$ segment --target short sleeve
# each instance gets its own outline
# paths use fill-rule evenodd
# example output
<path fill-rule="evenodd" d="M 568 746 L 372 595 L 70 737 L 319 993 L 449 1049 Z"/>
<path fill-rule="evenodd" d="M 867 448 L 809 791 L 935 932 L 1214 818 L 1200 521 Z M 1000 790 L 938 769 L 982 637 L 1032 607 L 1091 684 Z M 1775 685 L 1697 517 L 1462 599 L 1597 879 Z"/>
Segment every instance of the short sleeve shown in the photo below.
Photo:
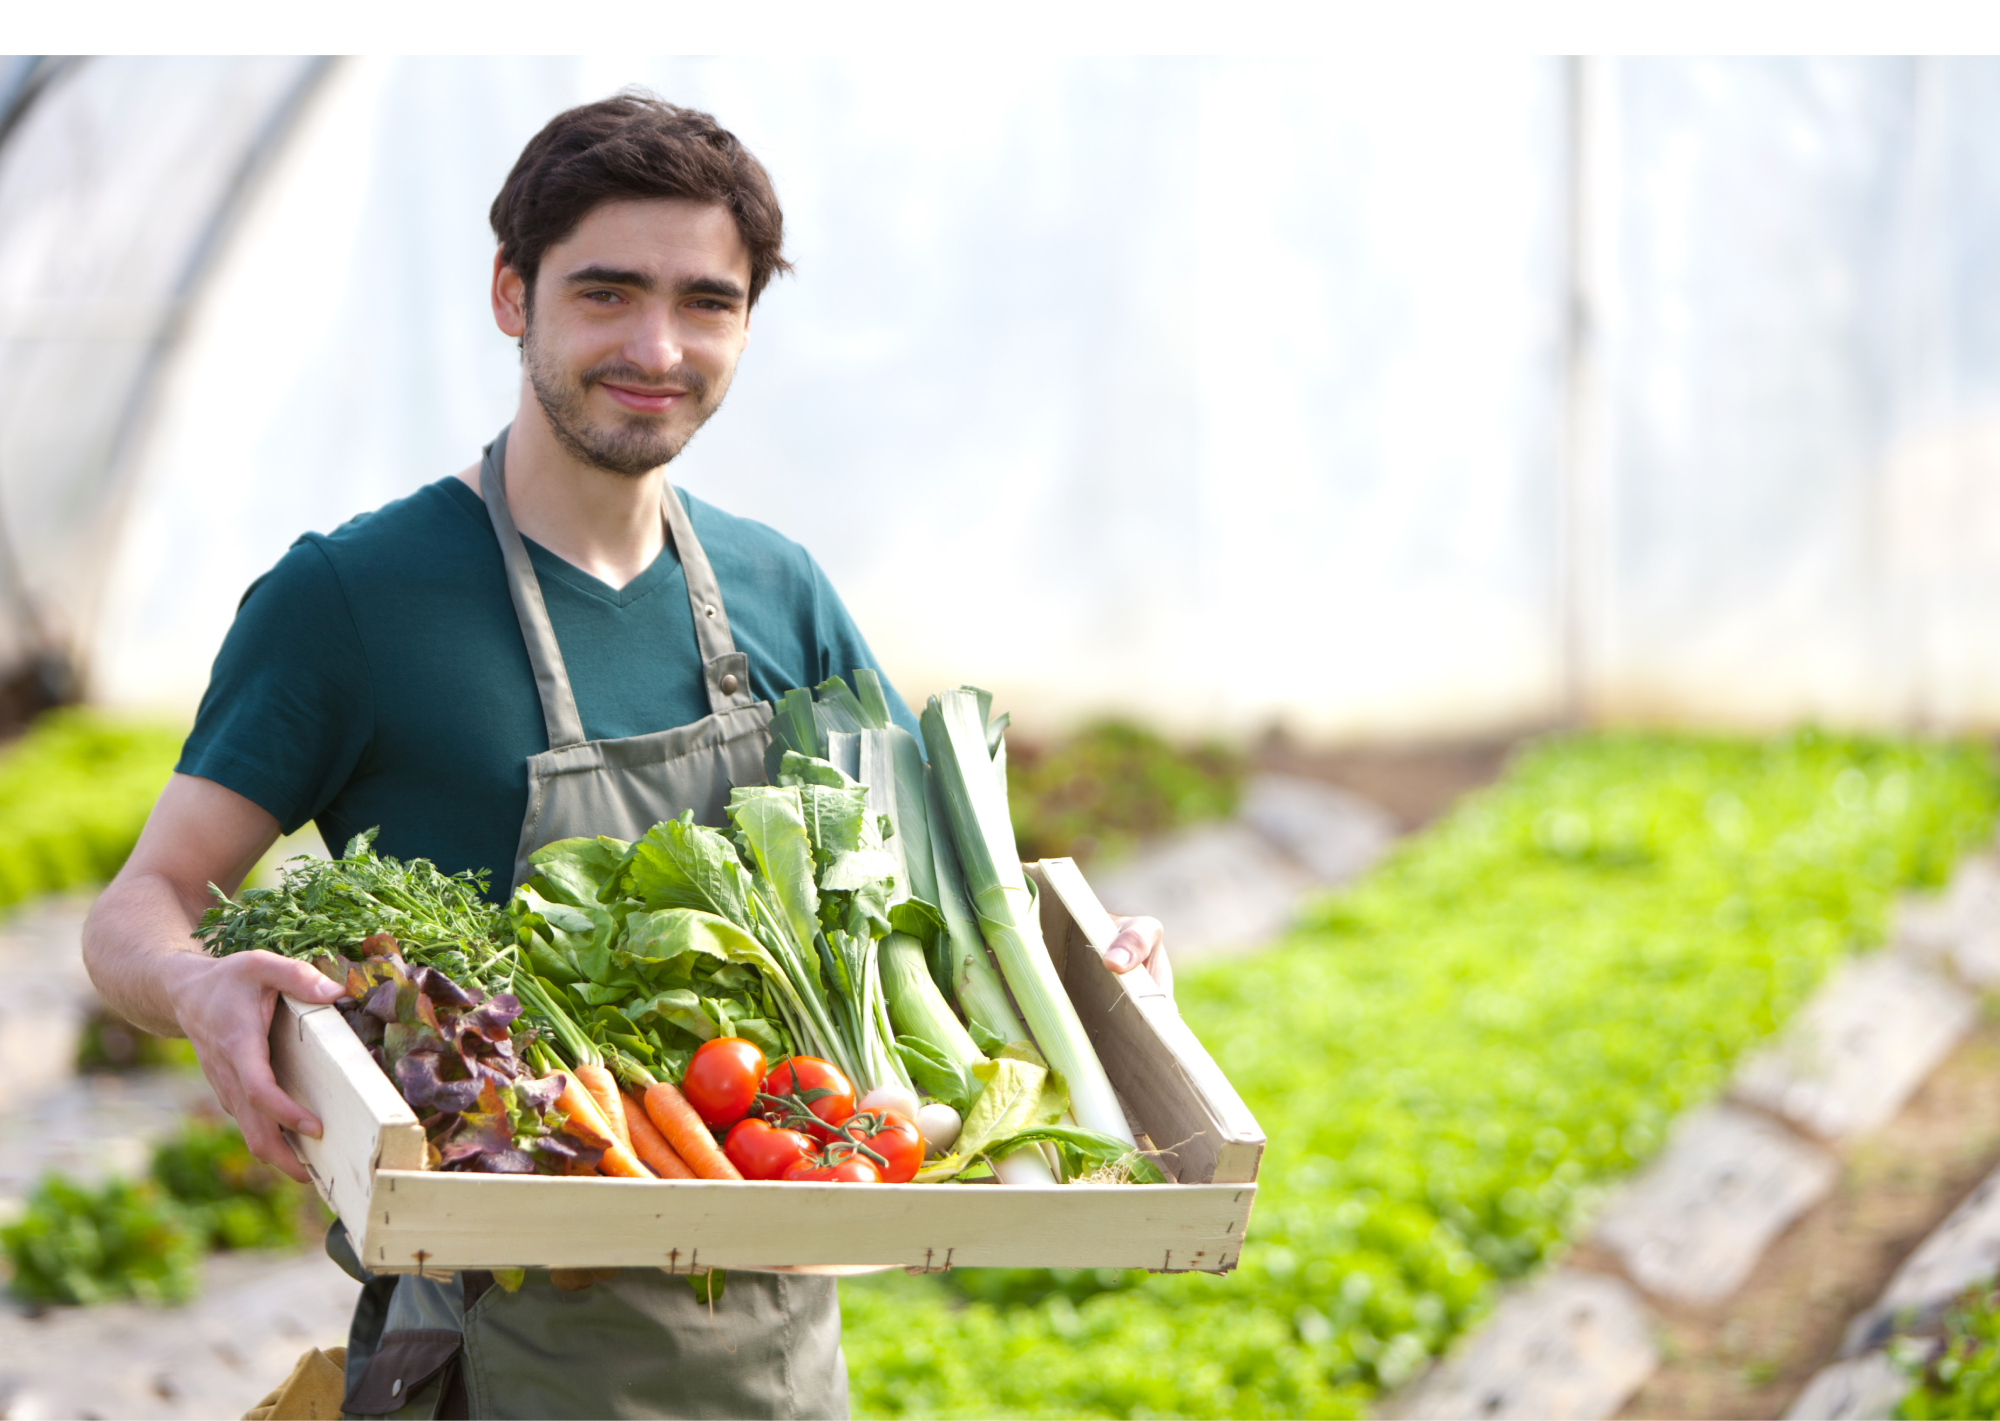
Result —
<path fill-rule="evenodd" d="M 177 767 L 179 773 L 211 780 L 244 796 L 274 815 L 288 834 L 317 816 L 348 781 L 370 741 L 374 718 L 373 685 L 363 644 L 328 552 L 311 535 L 297 541 L 277 565 L 247 591 L 213 666 L 211 678 Z"/>
<path fill-rule="evenodd" d="M 919 722 L 876 661 L 861 632 L 816 560 L 806 553 L 812 583 L 814 623 L 819 654 L 818 679 L 838 674 L 852 684 L 855 670 L 864 667 L 878 672 L 893 720 L 923 743 Z"/>

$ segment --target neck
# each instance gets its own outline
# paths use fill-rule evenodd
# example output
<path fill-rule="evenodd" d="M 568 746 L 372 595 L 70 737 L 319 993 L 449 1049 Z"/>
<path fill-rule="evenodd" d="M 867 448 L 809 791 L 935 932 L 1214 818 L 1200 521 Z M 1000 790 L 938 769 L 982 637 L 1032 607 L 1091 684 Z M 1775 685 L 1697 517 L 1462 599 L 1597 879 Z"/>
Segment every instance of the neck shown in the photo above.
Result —
<path fill-rule="evenodd" d="M 556 438 L 526 381 L 506 446 L 504 478 L 508 507 L 519 530 L 559 557 L 614 588 L 622 588 L 649 567 L 666 545 L 660 506 L 665 479 L 664 466 L 638 478 L 608 472 L 577 460 Z"/>

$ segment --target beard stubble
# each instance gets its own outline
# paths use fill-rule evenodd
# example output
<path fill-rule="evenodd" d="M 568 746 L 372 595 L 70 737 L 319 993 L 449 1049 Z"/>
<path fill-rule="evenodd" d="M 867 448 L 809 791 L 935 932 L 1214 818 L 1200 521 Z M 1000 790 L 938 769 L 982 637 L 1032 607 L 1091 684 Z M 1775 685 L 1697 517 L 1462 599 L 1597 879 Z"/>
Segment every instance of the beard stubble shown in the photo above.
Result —
<path fill-rule="evenodd" d="M 555 438 L 571 456 L 588 465 L 624 477 L 639 478 L 672 461 L 719 407 L 728 381 L 715 382 L 687 365 L 679 365 L 654 377 L 621 360 L 606 361 L 572 377 L 535 339 L 531 318 L 523 339 L 524 362 L 533 391 Z M 587 401 L 591 386 L 608 381 L 648 385 L 664 379 L 686 389 L 697 417 L 686 428 L 669 428 L 664 421 L 634 414 L 607 425 L 592 420 Z"/>

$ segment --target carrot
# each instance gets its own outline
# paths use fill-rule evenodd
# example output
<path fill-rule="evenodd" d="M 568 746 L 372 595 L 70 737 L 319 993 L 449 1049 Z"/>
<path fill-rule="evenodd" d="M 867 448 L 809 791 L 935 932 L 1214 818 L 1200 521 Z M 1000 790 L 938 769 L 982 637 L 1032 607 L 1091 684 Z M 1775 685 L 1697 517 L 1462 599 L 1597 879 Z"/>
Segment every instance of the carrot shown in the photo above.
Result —
<path fill-rule="evenodd" d="M 633 1152 L 614 1135 L 595 1101 L 581 1083 L 576 1072 L 571 1072 L 556 1105 L 568 1118 L 567 1129 L 593 1148 L 600 1148 L 605 1152 L 597 1168 L 601 1174 L 637 1178 L 652 1178 L 652 1174 Z"/>
<path fill-rule="evenodd" d="M 667 1141 L 697 1176 L 704 1179 L 741 1181 L 743 1177 L 716 1144 L 707 1127 L 677 1088 L 670 1083 L 658 1082 L 647 1086 L 642 1097 L 645 1112 Z"/>
<path fill-rule="evenodd" d="M 610 1071 L 598 1062 L 585 1062 L 576 1066 L 576 1074 L 616 1136 L 629 1152 L 633 1146 L 623 1102 L 615 1079 Z"/>
<path fill-rule="evenodd" d="M 631 1132 L 633 1150 L 645 1164 L 663 1179 L 694 1179 L 696 1175 L 673 1149 L 652 1122 L 641 1103 L 629 1095 L 622 1098 Z"/>

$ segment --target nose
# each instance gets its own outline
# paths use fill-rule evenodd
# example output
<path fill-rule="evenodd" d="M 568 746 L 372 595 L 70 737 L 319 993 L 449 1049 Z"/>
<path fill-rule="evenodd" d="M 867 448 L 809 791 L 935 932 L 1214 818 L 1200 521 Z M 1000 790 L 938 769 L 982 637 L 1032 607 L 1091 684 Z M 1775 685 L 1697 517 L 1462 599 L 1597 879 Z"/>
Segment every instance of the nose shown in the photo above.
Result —
<path fill-rule="evenodd" d="M 626 344 L 624 355 L 633 365 L 651 374 L 662 374 L 682 364 L 684 352 L 672 302 L 647 302 L 642 308 L 639 319 Z"/>

